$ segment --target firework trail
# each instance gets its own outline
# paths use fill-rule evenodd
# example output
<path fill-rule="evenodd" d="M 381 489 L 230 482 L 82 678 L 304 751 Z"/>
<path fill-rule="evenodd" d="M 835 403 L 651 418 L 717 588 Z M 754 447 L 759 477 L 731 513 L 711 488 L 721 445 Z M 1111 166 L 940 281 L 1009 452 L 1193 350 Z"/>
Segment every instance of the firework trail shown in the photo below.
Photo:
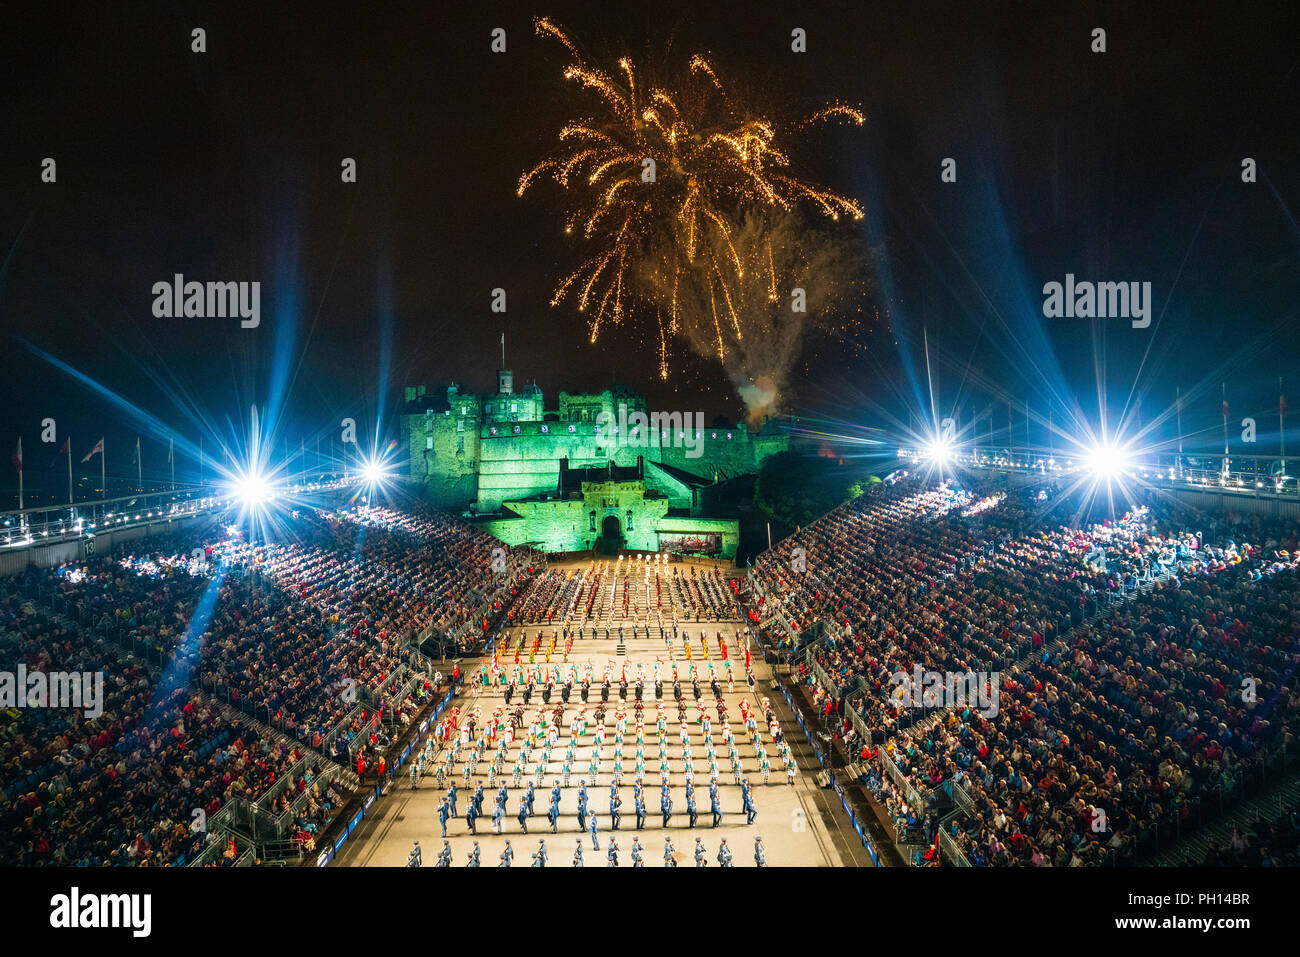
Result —
<path fill-rule="evenodd" d="M 796 177 L 785 144 L 816 125 L 840 120 L 862 125 L 862 113 L 837 103 L 785 124 L 757 114 L 733 94 L 705 57 L 696 54 L 670 83 L 642 76 L 629 58 L 622 57 L 613 71 L 590 64 L 570 37 L 548 19 L 535 19 L 536 33 L 561 42 L 571 60 L 562 72 L 591 114 L 572 119 L 559 130 L 557 149 L 520 177 L 516 191 L 521 196 L 539 180 L 551 178 L 563 191 L 565 232 L 582 238 L 587 253 L 577 268 L 558 283 L 551 305 L 572 301 L 587 316 L 590 341 L 596 342 L 603 328 L 635 315 L 656 317 L 661 377 L 668 378 L 668 342 L 679 335 L 703 354 L 714 354 L 725 366 L 766 351 L 788 355 L 802 323 L 780 323 L 773 320 L 794 276 L 829 257 L 792 240 L 793 217 L 806 211 L 828 222 L 862 219 L 863 211 L 854 200 Z M 777 332 L 777 340 L 764 343 L 759 338 Z M 766 234 L 780 222 L 782 235 Z"/>

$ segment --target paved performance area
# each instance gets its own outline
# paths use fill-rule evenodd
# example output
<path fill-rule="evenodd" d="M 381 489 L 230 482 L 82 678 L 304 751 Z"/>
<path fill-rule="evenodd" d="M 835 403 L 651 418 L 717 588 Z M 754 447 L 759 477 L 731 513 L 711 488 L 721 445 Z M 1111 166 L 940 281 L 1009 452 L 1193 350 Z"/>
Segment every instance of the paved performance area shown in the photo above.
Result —
<path fill-rule="evenodd" d="M 639 619 L 636 638 L 605 615 L 587 617 L 583 637 L 553 626 L 519 625 L 502 631 L 493 656 L 462 663 L 464 686 L 444 715 L 444 740 L 427 749 L 423 773 L 414 787 L 405 768 L 335 861 L 335 866 L 404 866 L 414 841 L 420 841 L 424 867 L 434 866 L 443 847 L 443 814 L 453 867 L 466 865 L 478 840 L 480 866 L 497 866 L 509 840 L 515 866 L 529 866 L 544 839 L 548 866 L 572 866 L 580 841 L 584 866 L 608 866 L 610 841 L 616 842 L 618 867 L 633 865 L 633 837 L 638 838 L 643 866 L 664 866 L 667 837 L 676 866 L 695 866 L 697 836 L 709 866 L 716 867 L 724 838 L 734 866 L 755 866 L 755 838 L 761 836 L 765 862 L 772 866 L 833 866 L 858 862 L 858 854 L 815 787 L 817 762 L 783 701 L 763 703 L 771 676 L 761 658 L 751 657 L 753 688 L 746 677 L 746 629 L 731 606 L 720 620 L 716 609 L 670 607 L 662 639 L 645 603 L 657 588 L 646 588 L 641 564 L 630 576 L 604 572 L 595 599 L 609 609 L 606 590 L 618 596 L 613 606 L 621 612 L 625 591 L 637 596 L 617 618 Z M 472 828 L 465 815 L 481 786 L 481 811 Z M 590 578 L 594 565 L 552 570 Z M 614 831 L 610 805 L 617 796 L 620 827 Z M 526 808 L 532 784 L 532 814 L 520 822 L 520 808 Z M 450 815 L 449 787 L 455 784 L 455 816 Z M 644 815 L 638 830 L 638 779 Z M 626 578 L 640 579 L 640 589 L 624 588 Z M 641 727 L 637 722 L 637 685 L 641 691 Z M 578 818 L 585 782 L 586 814 Z"/>

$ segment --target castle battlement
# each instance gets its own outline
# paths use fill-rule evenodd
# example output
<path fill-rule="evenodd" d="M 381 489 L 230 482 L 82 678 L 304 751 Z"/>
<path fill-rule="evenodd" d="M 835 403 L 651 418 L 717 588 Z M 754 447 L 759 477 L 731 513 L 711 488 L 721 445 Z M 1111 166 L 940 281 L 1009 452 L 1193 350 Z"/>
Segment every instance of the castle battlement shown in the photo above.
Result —
<path fill-rule="evenodd" d="M 560 497 L 563 470 L 621 468 L 638 468 L 642 494 L 653 499 L 656 517 L 646 516 L 648 533 L 669 509 L 699 517 L 702 487 L 757 472 L 766 457 L 789 448 L 786 435 L 754 433 L 744 426 L 706 426 L 682 413 L 659 413 L 648 410 L 644 396 L 616 387 L 596 392 L 558 392 L 556 407 L 547 409 L 544 394 L 535 382 L 516 389 L 512 371 L 500 370 L 496 393 L 470 393 L 453 382 L 440 391 L 414 385 L 405 389 L 406 409 L 401 417 L 406 477 L 433 505 L 494 515 L 526 501 L 530 513 Z M 585 542 L 589 527 L 580 529 Z"/>

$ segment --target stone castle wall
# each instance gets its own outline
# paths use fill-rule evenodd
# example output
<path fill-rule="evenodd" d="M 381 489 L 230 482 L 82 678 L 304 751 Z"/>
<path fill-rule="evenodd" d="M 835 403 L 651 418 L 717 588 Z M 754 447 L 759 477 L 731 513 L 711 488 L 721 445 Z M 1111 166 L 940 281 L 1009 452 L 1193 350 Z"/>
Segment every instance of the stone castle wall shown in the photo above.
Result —
<path fill-rule="evenodd" d="M 639 458 L 678 469 L 707 483 L 756 472 L 766 457 L 789 447 L 786 436 L 751 434 L 745 427 L 701 429 L 698 456 L 681 435 L 618 436 L 596 424 L 601 411 L 617 416 L 620 403 L 630 411 L 646 411 L 643 398 L 616 389 L 590 394 L 560 392 L 558 413 L 545 411 L 541 392 L 532 384 L 519 392 L 490 395 L 462 393 L 453 385 L 444 395 L 407 388 L 408 414 L 402 416 L 407 479 L 423 487 L 426 498 L 440 507 L 496 512 L 508 501 L 557 495 L 562 464 L 567 460 L 568 467 L 636 466 Z M 662 474 L 649 478 L 647 483 L 669 495 L 674 507 L 690 507 L 690 489 Z"/>

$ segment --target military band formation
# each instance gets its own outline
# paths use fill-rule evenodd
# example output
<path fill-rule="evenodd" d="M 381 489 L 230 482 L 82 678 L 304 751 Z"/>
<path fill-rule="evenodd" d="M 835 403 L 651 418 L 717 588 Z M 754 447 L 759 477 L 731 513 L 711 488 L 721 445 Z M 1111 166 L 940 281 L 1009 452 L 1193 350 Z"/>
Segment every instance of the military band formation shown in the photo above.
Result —
<path fill-rule="evenodd" d="M 694 642 L 685 630 L 667 630 L 669 663 L 605 663 L 599 672 L 590 660 L 582 664 L 567 662 L 573 640 L 564 643 L 564 661 L 551 663 L 559 635 L 553 636 L 544 660 L 538 660 L 544 636 L 539 633 L 526 653 L 527 636 L 520 634 L 509 664 L 509 637 L 470 677 L 472 708 L 452 707 L 434 728 L 410 767 L 411 786 L 417 790 L 433 784 L 440 793 L 437 814 L 444 842 L 435 866 L 453 866 L 449 827 L 473 839 L 484 817 L 498 836 L 516 828 L 521 837 L 537 826 L 537 798 L 550 785 L 543 826 L 554 836 L 570 818 L 578 833 L 572 856 L 573 867 L 587 865 L 586 839 L 592 855 L 602 855 L 606 866 L 618 866 L 622 857 L 636 867 L 644 866 L 646 849 L 638 833 L 647 827 L 651 789 L 657 785 L 660 827 L 696 828 L 707 797 L 708 827 L 718 828 L 729 815 L 743 814 L 745 826 L 755 825 L 754 782 L 794 784 L 798 767 L 768 698 L 756 709 L 742 696 L 735 726 L 723 694 L 736 691 L 729 648 L 722 633 L 699 633 L 699 659 L 688 655 L 681 670 L 672 649 L 674 631 L 683 654 Z M 732 866 L 733 851 L 724 838 L 709 848 L 699 835 L 688 849 L 697 866 Z M 543 837 L 528 852 L 533 866 L 547 866 L 550 853 Z M 755 688 L 748 642 L 735 633 L 732 642 L 745 643 L 744 680 L 748 689 Z M 677 866 L 678 851 L 671 835 L 664 835 L 664 866 Z M 753 858 L 758 867 L 767 865 L 761 837 L 754 837 Z M 515 846 L 507 839 L 497 866 L 513 865 Z M 576 806 L 564 813 L 561 799 L 576 781 Z M 465 860 L 466 866 L 481 866 L 480 847 L 475 840 Z M 607 815 L 598 808 L 597 789 L 608 788 Z M 422 866 L 419 843 L 410 850 L 408 866 Z M 633 822 L 624 823 L 625 795 L 629 787 Z M 630 842 L 620 846 L 616 832 L 633 831 Z M 482 699 L 500 702 L 486 715 Z M 650 780 L 650 762 L 657 762 L 656 776 Z M 773 763 L 781 769 L 773 782 Z M 490 812 L 485 801 L 494 794 Z"/>

